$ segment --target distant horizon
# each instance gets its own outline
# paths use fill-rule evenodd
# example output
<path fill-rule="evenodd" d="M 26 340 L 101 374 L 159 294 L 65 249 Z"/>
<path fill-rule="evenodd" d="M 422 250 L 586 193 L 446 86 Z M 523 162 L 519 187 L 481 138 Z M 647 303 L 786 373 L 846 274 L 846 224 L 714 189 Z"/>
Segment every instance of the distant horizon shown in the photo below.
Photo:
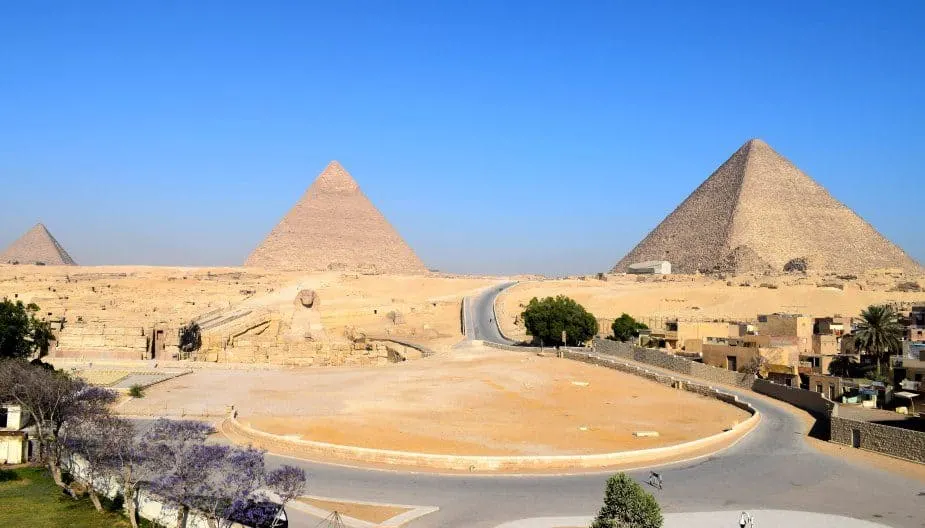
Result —
<path fill-rule="evenodd" d="M 451 273 L 581 275 L 609 270 L 743 143 L 754 137 L 764 140 L 919 263 L 925 262 L 925 231 L 914 218 L 925 192 L 925 99 L 925 70 L 910 67 L 925 55 L 925 2 L 750 5 L 671 2 L 649 4 L 524 2 L 429 3 L 424 1 L 333 3 L 135 5 L 94 1 L 46 6 L 15 3 L 0 6 L 0 46 L 11 51 L 0 74 L 3 126 L 0 131 L 0 248 L 7 246 L 40 221 L 81 265 L 240 266 L 331 160 L 339 160 L 427 267 Z"/>
<path fill-rule="evenodd" d="M 201 265 L 180 263 L 156 263 L 134 262 L 110 263 L 105 262 L 85 263 L 79 259 L 75 259 L 78 266 L 97 267 L 113 267 L 124 266 L 129 267 L 133 266 L 144 267 L 186 268 L 240 268 L 245 267 L 244 262 L 248 255 L 244 255 L 241 259 L 239 263 L 227 263 L 205 264 Z M 424 261 L 429 271 L 456 274 L 481 275 L 496 275 L 500 276 L 509 275 L 543 275 L 548 277 L 561 276 L 570 276 L 594 274 L 601 272 L 609 272 L 613 265 L 599 271 L 589 272 L 583 272 L 556 274 L 552 274 L 537 272 L 515 272 L 503 273 L 481 272 L 471 272 L 453 271 L 437 269 L 430 266 Z M 49 227 L 42 221 L 37 221 L 28 228 L 23 234 L 30 229 L 38 225 L 44 225 L 56 241 L 60 242 L 54 234 L 54 230 Z M 923 260 L 906 251 L 919 265 L 922 265 Z M 315 180 L 314 178 L 299 196 L 307 192 Z M 20 237 L 15 238 L 7 243 L 0 246 L 0 252 L 1 250 Z M 325 167 L 332 163 L 340 163 L 339 160 L 331 159 L 325 165 Z M 754 140 L 764 141 L 760 138 L 749 138 L 745 143 Z M 71 252 L 63 242 L 61 245 L 66 251 Z M 275 223 L 267 230 L 267 234 L 276 225 Z M 700 184 L 699 183 L 691 189 L 692 193 Z M 630 251 L 631 247 L 622 254 L 620 258 Z M 363 192 L 362 184 L 354 177 L 360 185 L 361 192 Z M 350 168 L 345 166 L 344 168 L 349 174 Z M 280 220 L 287 213 L 283 212 L 280 216 Z M 843 204 L 853 211 L 849 204 Z M 647 231 L 640 238 L 640 240 L 650 231 Z M 387 221 L 388 215 L 383 213 Z M 320 176 L 324 169 L 318 172 Z M 412 245 L 412 250 L 417 251 Z M 286 270 L 289 271 L 299 271 L 297 270 Z M 371 199 L 374 205 L 376 203 Z M 673 207 L 670 211 L 674 211 Z M 295 200 L 292 205 L 295 205 Z M 320 272 L 321 270 L 314 270 Z"/>

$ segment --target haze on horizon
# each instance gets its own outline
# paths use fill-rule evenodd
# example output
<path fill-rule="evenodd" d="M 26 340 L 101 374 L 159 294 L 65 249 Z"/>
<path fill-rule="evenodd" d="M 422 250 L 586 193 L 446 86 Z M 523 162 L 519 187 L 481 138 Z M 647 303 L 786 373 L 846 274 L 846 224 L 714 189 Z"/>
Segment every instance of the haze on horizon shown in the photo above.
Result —
<path fill-rule="evenodd" d="M 5 50 L 0 75 L 0 246 L 5 247 L 40 220 L 80 264 L 240 265 L 331 160 L 337 158 L 430 269 L 473 273 L 592 273 L 609 269 L 746 140 L 759 136 L 918 261 L 925 264 L 925 233 L 920 220 L 925 164 L 925 70 L 915 67 L 925 54 L 925 4 L 909 0 L 880 5 L 860 2 L 696 5 L 666 2 L 646 4 L 528 2 L 441 4 L 418 2 L 149 4 L 102 2 L 36 4 L 12 3 L 0 7 L 0 48 Z"/>

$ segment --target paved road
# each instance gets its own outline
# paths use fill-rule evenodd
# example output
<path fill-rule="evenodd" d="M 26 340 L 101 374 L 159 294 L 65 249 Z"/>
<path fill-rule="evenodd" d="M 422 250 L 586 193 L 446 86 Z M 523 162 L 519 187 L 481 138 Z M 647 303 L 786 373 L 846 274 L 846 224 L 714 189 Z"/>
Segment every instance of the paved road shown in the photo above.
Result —
<path fill-rule="evenodd" d="M 666 513 L 770 509 L 809 511 L 842 515 L 904 528 L 925 528 L 925 482 L 908 479 L 819 453 L 803 441 L 801 420 L 788 412 L 739 392 L 764 415 L 756 430 L 732 448 L 709 458 L 662 467 L 665 489 L 653 491 Z M 352 498 L 357 500 L 439 506 L 441 510 L 409 524 L 410 528 L 443 527 L 493 528 L 507 521 L 530 517 L 594 515 L 600 505 L 607 474 L 560 476 L 453 476 L 366 470 L 305 462 L 272 456 L 270 463 L 297 463 L 309 472 L 309 492 L 315 495 Z M 466 336 L 504 343 L 496 326 L 487 322 L 494 318 L 491 305 L 501 286 L 489 289 L 470 303 L 473 314 Z M 292 527 L 315 526 L 306 520 L 295 518 Z M 648 470 L 628 472 L 642 483 Z"/>
<path fill-rule="evenodd" d="M 468 299 L 465 322 L 467 340 L 482 340 L 495 343 L 514 344 L 502 336 L 494 314 L 494 300 L 500 292 L 517 282 L 506 282 L 491 287 L 485 290 L 479 295 Z"/>

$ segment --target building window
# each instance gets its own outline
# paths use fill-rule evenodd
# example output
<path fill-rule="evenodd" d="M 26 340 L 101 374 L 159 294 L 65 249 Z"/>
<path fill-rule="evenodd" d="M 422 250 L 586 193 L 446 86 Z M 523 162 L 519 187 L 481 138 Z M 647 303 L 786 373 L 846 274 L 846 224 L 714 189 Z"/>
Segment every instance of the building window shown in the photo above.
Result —
<path fill-rule="evenodd" d="M 824 393 L 822 384 L 817 384 L 816 387 L 816 392 L 822 394 Z"/>
<path fill-rule="evenodd" d="M 8 423 L 8 411 L 6 407 L 0 407 L 0 428 L 6 428 Z"/>

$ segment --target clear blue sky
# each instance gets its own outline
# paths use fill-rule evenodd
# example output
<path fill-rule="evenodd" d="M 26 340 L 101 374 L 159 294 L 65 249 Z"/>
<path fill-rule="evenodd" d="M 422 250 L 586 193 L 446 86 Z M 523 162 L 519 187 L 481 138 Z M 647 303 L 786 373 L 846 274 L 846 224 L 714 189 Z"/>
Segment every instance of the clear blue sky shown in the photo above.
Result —
<path fill-rule="evenodd" d="M 41 219 L 81 264 L 238 265 L 303 192 L 330 159 L 339 159 L 430 268 L 461 272 L 588 273 L 608 269 L 749 137 L 763 138 L 920 261 L 925 261 L 925 230 L 922 219 L 925 190 L 925 2 L 621 2 L 511 1 L 455 2 L 10 1 L 0 3 L 0 243 L 4 246 Z"/>

